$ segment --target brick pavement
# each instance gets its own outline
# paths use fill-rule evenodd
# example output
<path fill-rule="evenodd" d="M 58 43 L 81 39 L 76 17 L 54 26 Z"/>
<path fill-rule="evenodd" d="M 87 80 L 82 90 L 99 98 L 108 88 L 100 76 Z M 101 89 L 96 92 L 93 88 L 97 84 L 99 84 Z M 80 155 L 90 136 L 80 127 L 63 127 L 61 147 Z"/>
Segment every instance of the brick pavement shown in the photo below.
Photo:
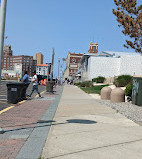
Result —
<path fill-rule="evenodd" d="M 0 158 L 3 159 L 14 159 L 18 152 L 21 148 L 25 142 L 27 140 L 23 139 L 0 139 Z"/>
<path fill-rule="evenodd" d="M 56 93 L 54 94 L 43 93 L 44 98 L 42 99 L 35 99 L 29 100 L 22 104 L 11 109 L 6 112 L 2 113 L 0 116 L 0 127 L 2 127 L 5 132 L 4 134 L 0 134 L 0 159 L 15 159 L 18 153 L 29 137 L 30 135 L 36 127 L 40 126 L 40 122 L 39 122 L 42 117 L 56 97 L 57 96 L 60 89 L 60 87 L 57 87 L 56 89 Z"/>

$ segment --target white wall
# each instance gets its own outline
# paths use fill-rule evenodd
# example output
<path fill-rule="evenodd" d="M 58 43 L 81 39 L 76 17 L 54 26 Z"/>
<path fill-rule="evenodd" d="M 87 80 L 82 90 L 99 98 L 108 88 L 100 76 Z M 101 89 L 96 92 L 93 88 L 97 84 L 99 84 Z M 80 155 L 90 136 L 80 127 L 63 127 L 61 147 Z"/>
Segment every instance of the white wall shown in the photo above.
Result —
<path fill-rule="evenodd" d="M 106 57 L 95 57 L 91 56 L 89 59 L 88 64 L 88 77 L 90 81 L 93 78 L 100 76 L 108 77 L 112 77 L 116 76 L 120 74 L 120 58 Z"/>
<path fill-rule="evenodd" d="M 142 56 L 138 55 L 132 56 L 134 55 L 126 55 L 124 56 L 125 55 L 121 56 L 120 71 L 121 76 L 123 74 L 135 75 L 133 74 L 138 75 L 142 75 Z"/>
<path fill-rule="evenodd" d="M 48 66 L 36 66 L 36 74 L 39 75 L 43 75 L 47 76 L 48 70 Z M 39 69 L 40 69 L 40 70 L 39 71 Z"/>
<path fill-rule="evenodd" d="M 113 57 L 95 57 L 91 56 L 89 59 L 88 64 L 88 79 L 91 80 L 93 78 L 100 76 L 108 77 L 112 77 L 125 74 L 134 75 L 142 75 L 142 56 L 138 55 L 124 55 L 119 58 Z"/>

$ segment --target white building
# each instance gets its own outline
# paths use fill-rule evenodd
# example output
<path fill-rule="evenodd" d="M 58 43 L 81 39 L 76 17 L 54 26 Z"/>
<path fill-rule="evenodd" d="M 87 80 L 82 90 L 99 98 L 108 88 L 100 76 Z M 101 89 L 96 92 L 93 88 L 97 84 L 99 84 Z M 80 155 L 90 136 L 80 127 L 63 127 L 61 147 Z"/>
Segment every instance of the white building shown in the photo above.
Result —
<path fill-rule="evenodd" d="M 81 62 L 81 69 L 76 73 L 77 77 L 80 73 L 81 79 L 81 81 L 87 80 L 91 80 L 99 76 L 103 76 L 107 78 L 125 74 L 134 75 L 142 75 L 142 57 L 140 54 L 136 53 L 121 52 L 117 52 L 103 51 L 103 53 L 101 54 L 86 54 L 82 57 Z"/>
<path fill-rule="evenodd" d="M 46 64 L 37 64 L 36 69 L 36 74 L 38 75 L 42 75 L 47 76 L 47 74 L 49 71 L 49 66 Z"/>

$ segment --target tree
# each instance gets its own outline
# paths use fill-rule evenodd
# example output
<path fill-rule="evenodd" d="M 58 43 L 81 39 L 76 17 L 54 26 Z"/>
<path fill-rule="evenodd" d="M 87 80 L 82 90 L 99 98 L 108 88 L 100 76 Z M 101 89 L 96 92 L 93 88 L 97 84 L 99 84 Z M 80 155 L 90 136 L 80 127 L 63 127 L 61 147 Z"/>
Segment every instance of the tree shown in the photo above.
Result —
<path fill-rule="evenodd" d="M 117 7 L 116 11 L 115 9 L 113 9 L 113 13 L 117 18 L 117 20 L 119 24 L 118 26 L 123 28 L 122 33 L 130 37 L 130 40 L 126 40 L 126 44 L 124 44 L 124 47 L 128 48 L 132 48 L 136 50 L 134 51 L 141 53 L 142 55 L 142 5 L 137 6 L 137 0 L 114 0 L 114 4 L 115 3 Z"/>

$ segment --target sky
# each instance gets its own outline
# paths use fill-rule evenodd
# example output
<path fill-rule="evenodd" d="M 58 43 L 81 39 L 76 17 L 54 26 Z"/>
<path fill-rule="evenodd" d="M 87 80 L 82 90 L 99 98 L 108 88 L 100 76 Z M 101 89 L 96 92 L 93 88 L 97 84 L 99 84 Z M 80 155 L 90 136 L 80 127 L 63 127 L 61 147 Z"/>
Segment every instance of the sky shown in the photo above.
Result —
<path fill-rule="evenodd" d="M 76 53 L 88 53 L 89 43 L 92 42 L 98 42 L 99 46 L 99 52 L 106 51 L 115 51 L 134 52 L 134 50 L 124 48 L 123 45 L 127 37 L 122 34 L 121 30 L 118 26 L 116 19 L 111 10 L 116 7 L 113 0 L 7 0 L 7 9 L 6 22 L 5 35 L 9 38 L 4 40 L 6 45 L 11 45 L 14 55 L 27 55 L 34 56 L 34 54 L 38 52 L 42 52 L 44 56 L 44 63 L 51 62 L 52 54 L 52 48 L 54 47 L 55 51 L 54 72 L 54 76 L 57 76 L 58 64 L 58 58 L 66 58 L 69 50 Z M 138 0 L 141 4 L 142 0 Z"/>

